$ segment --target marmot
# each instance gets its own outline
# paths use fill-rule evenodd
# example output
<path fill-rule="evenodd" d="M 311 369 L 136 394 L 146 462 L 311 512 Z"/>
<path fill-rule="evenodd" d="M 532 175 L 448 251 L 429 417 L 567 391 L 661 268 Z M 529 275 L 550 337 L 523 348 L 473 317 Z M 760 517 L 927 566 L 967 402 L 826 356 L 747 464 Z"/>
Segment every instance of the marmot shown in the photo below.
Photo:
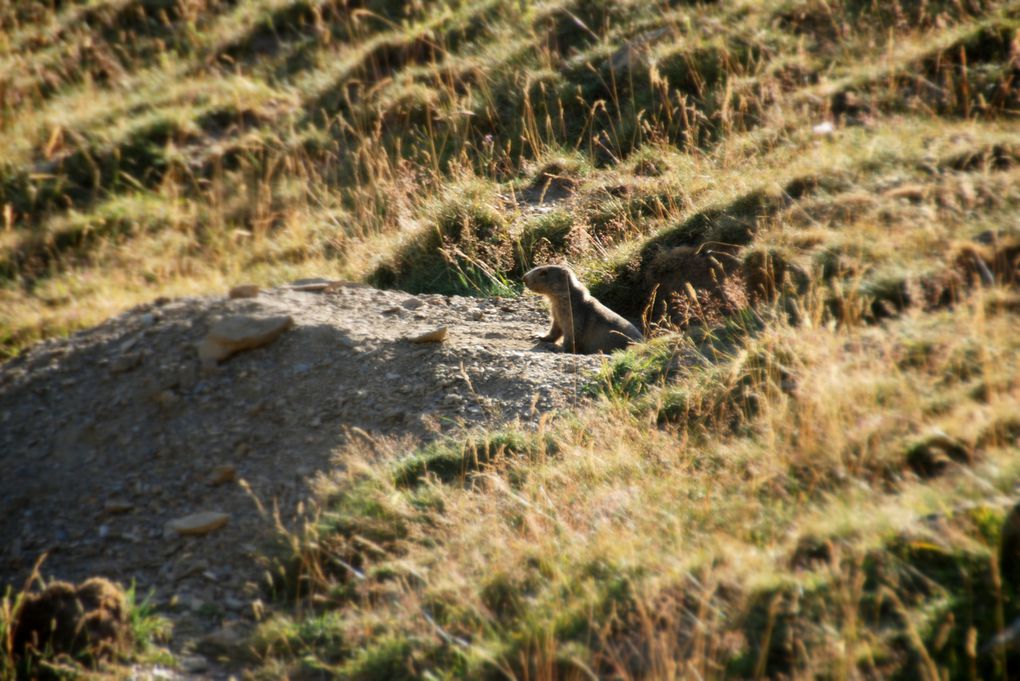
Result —
<path fill-rule="evenodd" d="M 610 351 L 623 348 L 632 343 L 644 340 L 642 335 L 635 326 L 594 298 L 587 289 L 568 268 L 560 266 L 545 266 L 532 269 L 524 275 L 523 280 L 528 289 L 546 296 L 549 300 L 552 323 L 550 332 L 539 340 L 553 342 L 562 336 L 564 351 L 586 354 Z"/>

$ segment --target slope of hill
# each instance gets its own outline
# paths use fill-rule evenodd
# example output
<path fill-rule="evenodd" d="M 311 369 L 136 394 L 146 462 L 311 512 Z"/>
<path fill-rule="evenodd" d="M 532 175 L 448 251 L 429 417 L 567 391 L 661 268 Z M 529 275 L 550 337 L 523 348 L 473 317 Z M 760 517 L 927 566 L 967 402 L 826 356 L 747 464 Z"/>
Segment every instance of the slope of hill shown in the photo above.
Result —
<path fill-rule="evenodd" d="M 532 427 L 550 412 L 574 407 L 585 399 L 577 390 L 600 359 L 555 353 L 528 339 L 546 323 L 538 304 L 439 296 L 419 296 L 349 284 L 318 293 L 288 287 L 260 293 L 255 299 L 185 298 L 140 306 L 90 330 L 36 345 L 0 367 L 0 468 L 0 572 L 6 585 L 29 582 L 42 555 L 41 574 L 80 582 L 96 573 L 129 585 L 174 625 L 173 652 L 181 653 L 221 631 L 237 636 L 252 628 L 252 604 L 266 598 L 264 574 L 278 567 L 258 552 L 273 547 L 279 527 L 299 527 L 310 519 L 303 511 L 319 477 L 338 465 L 334 453 L 350 439 L 407 438 L 420 443 L 482 425 Z M 234 358 L 214 371 L 202 368 L 194 347 L 218 319 L 290 319 L 292 328 L 270 345 Z M 177 536 L 166 524 L 198 513 L 227 514 L 226 525 L 205 537 Z M 440 326 L 448 330 L 443 343 L 415 343 L 407 340 Z M 511 436 L 499 441 L 510 445 L 524 438 Z"/>
<path fill-rule="evenodd" d="M 310 275 L 351 279 L 414 293 L 516 296 L 521 274 L 535 264 L 566 259 L 605 303 L 644 324 L 652 341 L 613 358 L 585 388 L 593 402 L 506 439 L 498 430 L 429 444 L 336 443 L 346 465 L 321 491 L 321 521 L 293 540 L 294 612 L 264 621 L 252 641 L 263 676 L 320 672 L 347 678 L 797 677 L 1010 678 L 1020 664 L 995 638 L 1019 615 L 1015 554 L 998 550 L 1008 512 L 1018 498 L 1020 294 L 1020 4 L 1014 0 L 552 1 L 282 0 L 54 0 L 0 8 L 0 209 L 0 340 L 11 357 L 41 338 L 68 333 L 151 298 L 218 290 L 239 279 L 268 284 Z"/>

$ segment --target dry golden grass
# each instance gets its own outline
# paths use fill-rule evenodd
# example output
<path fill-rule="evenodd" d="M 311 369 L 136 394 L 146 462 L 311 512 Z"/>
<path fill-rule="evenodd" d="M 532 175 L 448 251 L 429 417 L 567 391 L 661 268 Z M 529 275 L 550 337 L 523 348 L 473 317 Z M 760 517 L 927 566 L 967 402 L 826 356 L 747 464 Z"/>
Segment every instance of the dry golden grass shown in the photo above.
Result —
<path fill-rule="evenodd" d="M 304 580 L 295 612 L 264 623 L 255 641 L 266 660 L 252 675 L 274 679 L 312 669 L 354 678 L 1008 678 L 1017 661 L 984 646 L 1017 615 L 1017 589 L 1000 576 L 995 543 L 1017 482 L 1017 257 L 1020 247 L 1020 162 L 1016 118 L 1017 6 L 1012 0 L 675 3 L 598 0 L 523 2 L 272 0 L 132 3 L 96 0 L 53 5 L 14 3 L 0 13 L 0 337 L 4 354 L 99 321 L 152 297 L 217 293 L 242 280 L 268 285 L 312 274 L 441 292 L 509 295 L 530 265 L 565 257 L 601 297 L 648 322 L 660 338 L 614 360 L 589 389 L 596 402 L 579 412 L 545 420 L 537 432 L 487 432 L 433 445 L 360 441 L 351 444 L 348 468 L 323 482 L 321 522 L 289 540 L 293 559 L 284 574 Z M 752 309 L 710 309 L 707 283 L 663 266 L 712 257 Z M 555 181 L 555 204 L 540 206 L 541 192 Z"/>
<path fill-rule="evenodd" d="M 952 618 L 1004 605 L 1002 593 L 981 592 L 971 603 L 949 598 L 962 575 L 996 574 L 994 537 L 986 525 L 1001 519 L 1020 468 L 1016 454 L 1018 320 L 990 305 L 996 291 L 936 316 L 915 311 L 884 327 L 772 323 L 699 362 L 687 361 L 660 383 L 641 385 L 642 398 L 627 397 L 620 382 L 609 381 L 596 405 L 517 439 L 491 440 L 487 452 L 455 443 L 419 455 L 438 472 L 408 487 L 406 444 L 358 441 L 345 454 L 347 469 L 321 484 L 326 507 L 299 547 L 315 595 L 309 616 L 351 648 L 384 658 L 410 676 L 443 670 L 470 677 L 580 678 L 578 670 L 627 678 L 676 678 L 788 673 L 798 678 L 874 672 L 912 676 L 954 670 L 967 638 Z M 911 468 L 910 452 L 935 434 L 958 444 L 969 456 L 934 475 Z M 275 619 L 261 630 L 264 650 L 292 645 L 295 656 L 329 654 L 300 628 Z M 783 636 L 772 642 L 761 618 L 763 598 L 782 611 Z M 658 340 L 659 361 L 697 351 L 681 338 Z M 350 658 L 336 673 L 373 676 L 364 654 Z M 890 622 L 873 609 L 876 597 L 903 611 Z M 897 636 L 910 636 L 924 664 L 897 647 Z M 995 624 L 976 622 L 981 646 L 995 633 Z M 931 582 L 920 590 L 909 581 L 914 570 Z M 935 651 L 931 630 L 949 626 Z"/>

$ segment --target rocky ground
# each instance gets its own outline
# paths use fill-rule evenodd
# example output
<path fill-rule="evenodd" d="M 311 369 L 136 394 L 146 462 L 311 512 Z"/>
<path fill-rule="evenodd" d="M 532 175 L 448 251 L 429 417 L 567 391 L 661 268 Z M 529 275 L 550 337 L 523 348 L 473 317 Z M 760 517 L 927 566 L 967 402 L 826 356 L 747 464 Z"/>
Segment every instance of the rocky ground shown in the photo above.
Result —
<path fill-rule="evenodd" d="M 174 648 L 197 675 L 222 676 L 200 644 L 240 637 L 265 599 L 263 553 L 275 533 L 271 509 L 278 508 L 285 523 L 295 523 L 317 472 L 344 464 L 338 453 L 357 432 L 425 439 L 480 424 L 535 423 L 541 415 L 576 403 L 586 376 L 600 365 L 601 358 L 566 355 L 532 337 L 546 331 L 547 317 L 540 299 L 490 300 L 400 293 L 346 284 L 283 287 L 250 297 L 158 300 L 70 338 L 42 343 L 0 367 L 0 582 L 20 588 L 42 555 L 42 575 L 74 580 L 100 574 L 125 584 L 135 583 L 175 624 Z M 294 323 L 271 343 L 204 366 L 196 347 L 220 321 L 236 316 L 259 319 L 290 317 Z M 216 514 L 198 536 L 184 535 L 172 522 L 197 513 Z M 446 326 L 444 341 L 416 343 L 409 339 Z"/>

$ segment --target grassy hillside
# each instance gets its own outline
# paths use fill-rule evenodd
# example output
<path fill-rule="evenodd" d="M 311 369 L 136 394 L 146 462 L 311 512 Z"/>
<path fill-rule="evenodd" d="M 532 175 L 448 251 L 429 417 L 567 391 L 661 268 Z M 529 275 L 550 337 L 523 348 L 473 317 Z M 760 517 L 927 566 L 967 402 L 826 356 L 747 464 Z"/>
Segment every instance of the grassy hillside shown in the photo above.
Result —
<path fill-rule="evenodd" d="M 303 607 L 263 623 L 254 642 L 265 678 L 322 670 L 346 678 L 1009 678 L 1020 673 L 1020 660 L 991 640 L 1020 614 L 1020 557 L 998 546 L 1020 477 L 1020 3 L 1015 0 L 552 1 L 282 0 L 49 0 L 0 8 L 0 344 L 8 356 L 43 336 L 62 334 L 159 295 L 215 291 L 240 280 L 271 283 L 314 273 L 420 292 L 518 295 L 520 275 L 535 264 L 567 260 L 602 300 L 644 324 L 654 340 L 613 358 L 588 388 L 592 407 L 550 419 L 538 432 L 489 432 L 424 447 L 359 439 L 344 454 L 353 464 L 323 485 L 321 522 L 293 540 L 294 556 L 277 587 Z"/>

